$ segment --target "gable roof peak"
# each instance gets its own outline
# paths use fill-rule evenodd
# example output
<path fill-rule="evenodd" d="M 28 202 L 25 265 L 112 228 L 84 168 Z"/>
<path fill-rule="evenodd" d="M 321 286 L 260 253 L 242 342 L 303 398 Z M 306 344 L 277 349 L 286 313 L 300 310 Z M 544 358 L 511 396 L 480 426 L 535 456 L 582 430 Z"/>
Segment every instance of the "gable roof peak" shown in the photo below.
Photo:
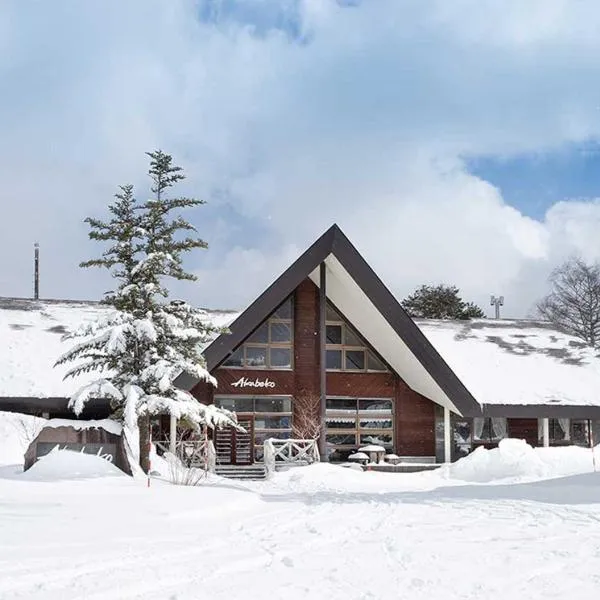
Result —
<path fill-rule="evenodd" d="M 315 277 L 316 270 L 333 254 L 335 259 L 329 266 L 347 274 L 362 295 L 360 301 L 367 301 L 374 310 L 373 316 L 381 324 L 385 323 L 388 339 L 392 336 L 401 344 L 395 354 L 396 358 L 405 355 L 404 346 L 429 379 L 423 386 L 415 379 L 413 389 L 420 388 L 431 392 L 428 397 L 436 396 L 462 414 L 481 414 L 481 407 L 445 362 L 381 280 L 335 222 L 230 325 L 230 333 L 218 336 L 205 350 L 204 354 L 209 371 L 219 366 L 306 278 Z M 341 292 L 340 285 L 346 285 L 338 279 L 338 296 Z M 398 371 L 382 351 L 382 356 Z M 369 340 L 378 351 L 377 344 Z M 329 297 L 330 285 L 327 291 Z M 392 348 L 388 351 L 394 353 Z"/>

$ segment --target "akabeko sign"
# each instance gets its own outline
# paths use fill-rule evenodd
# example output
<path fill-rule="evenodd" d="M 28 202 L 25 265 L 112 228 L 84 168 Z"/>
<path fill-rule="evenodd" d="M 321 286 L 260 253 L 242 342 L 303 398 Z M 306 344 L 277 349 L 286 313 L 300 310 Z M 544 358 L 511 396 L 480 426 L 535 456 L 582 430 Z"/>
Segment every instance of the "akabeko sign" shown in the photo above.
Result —
<path fill-rule="evenodd" d="M 269 377 L 262 379 L 258 378 L 252 379 L 245 377 L 241 377 L 236 381 L 232 383 L 232 387 L 239 388 L 268 388 L 272 389 L 276 387 L 276 383 L 268 378 Z"/>

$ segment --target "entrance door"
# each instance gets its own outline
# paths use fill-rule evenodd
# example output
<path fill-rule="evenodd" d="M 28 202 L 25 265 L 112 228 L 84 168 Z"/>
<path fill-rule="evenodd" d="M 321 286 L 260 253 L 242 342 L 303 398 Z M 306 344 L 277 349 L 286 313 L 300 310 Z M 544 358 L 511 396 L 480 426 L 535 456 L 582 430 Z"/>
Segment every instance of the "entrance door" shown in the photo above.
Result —
<path fill-rule="evenodd" d="M 224 428 L 215 430 L 215 446 L 218 463 L 224 465 L 251 465 L 254 461 L 254 420 L 252 416 L 238 418 L 239 425 L 245 429 L 244 433 L 233 428 Z"/>

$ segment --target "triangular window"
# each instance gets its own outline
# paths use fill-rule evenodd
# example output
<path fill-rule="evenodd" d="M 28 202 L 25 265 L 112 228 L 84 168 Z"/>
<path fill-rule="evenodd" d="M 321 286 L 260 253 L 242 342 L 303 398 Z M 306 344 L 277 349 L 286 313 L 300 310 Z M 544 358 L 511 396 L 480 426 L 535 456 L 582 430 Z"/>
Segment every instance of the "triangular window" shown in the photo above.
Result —
<path fill-rule="evenodd" d="M 385 372 L 389 370 L 384 362 L 355 330 L 339 313 L 329 302 L 326 311 L 326 367 L 328 371 L 371 372 Z"/>
<path fill-rule="evenodd" d="M 223 366 L 232 368 L 269 369 L 287 370 L 292 369 L 293 353 L 293 302 L 291 296 L 273 312 L 269 318 L 265 321 L 224 361 Z"/>

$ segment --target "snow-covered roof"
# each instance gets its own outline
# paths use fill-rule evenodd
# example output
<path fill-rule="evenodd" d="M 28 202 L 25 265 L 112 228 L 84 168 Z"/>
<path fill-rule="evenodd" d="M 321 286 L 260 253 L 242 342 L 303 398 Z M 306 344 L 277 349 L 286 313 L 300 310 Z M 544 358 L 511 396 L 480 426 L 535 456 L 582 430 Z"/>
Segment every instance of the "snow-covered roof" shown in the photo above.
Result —
<path fill-rule="evenodd" d="M 600 406 L 600 354 L 578 339 L 560 332 L 547 323 L 527 320 L 496 320 L 444 321 L 419 319 L 416 323 L 431 343 L 477 401 L 483 405 Z M 68 349 L 68 343 L 61 342 L 61 335 L 85 322 L 106 314 L 109 309 L 98 303 L 0 298 L 0 397 L 28 398 L 67 397 L 86 381 L 85 375 L 73 380 L 62 381 L 67 367 L 52 367 L 57 358 Z M 207 311 L 212 322 L 219 326 L 226 326 L 239 314 L 231 311 Z"/>
<path fill-rule="evenodd" d="M 99 303 L 56 300 L 37 300 L 6 298 L 0 298 L 0 398 L 5 397 L 38 398 L 68 397 L 89 380 L 97 378 L 97 374 L 82 375 L 74 379 L 63 380 L 63 376 L 72 365 L 52 367 L 59 356 L 69 349 L 69 342 L 62 342 L 61 338 L 66 332 L 71 331 L 83 324 L 108 314 L 111 309 Z M 225 326 L 237 315 L 226 311 L 209 311 L 210 319 L 218 326 Z"/>
<path fill-rule="evenodd" d="M 600 406 L 600 353 L 578 339 L 560 332 L 548 323 L 528 320 L 493 320 L 479 319 L 470 321 L 416 320 L 418 326 L 478 402 L 488 405 L 532 405 L 536 404 Z"/>

